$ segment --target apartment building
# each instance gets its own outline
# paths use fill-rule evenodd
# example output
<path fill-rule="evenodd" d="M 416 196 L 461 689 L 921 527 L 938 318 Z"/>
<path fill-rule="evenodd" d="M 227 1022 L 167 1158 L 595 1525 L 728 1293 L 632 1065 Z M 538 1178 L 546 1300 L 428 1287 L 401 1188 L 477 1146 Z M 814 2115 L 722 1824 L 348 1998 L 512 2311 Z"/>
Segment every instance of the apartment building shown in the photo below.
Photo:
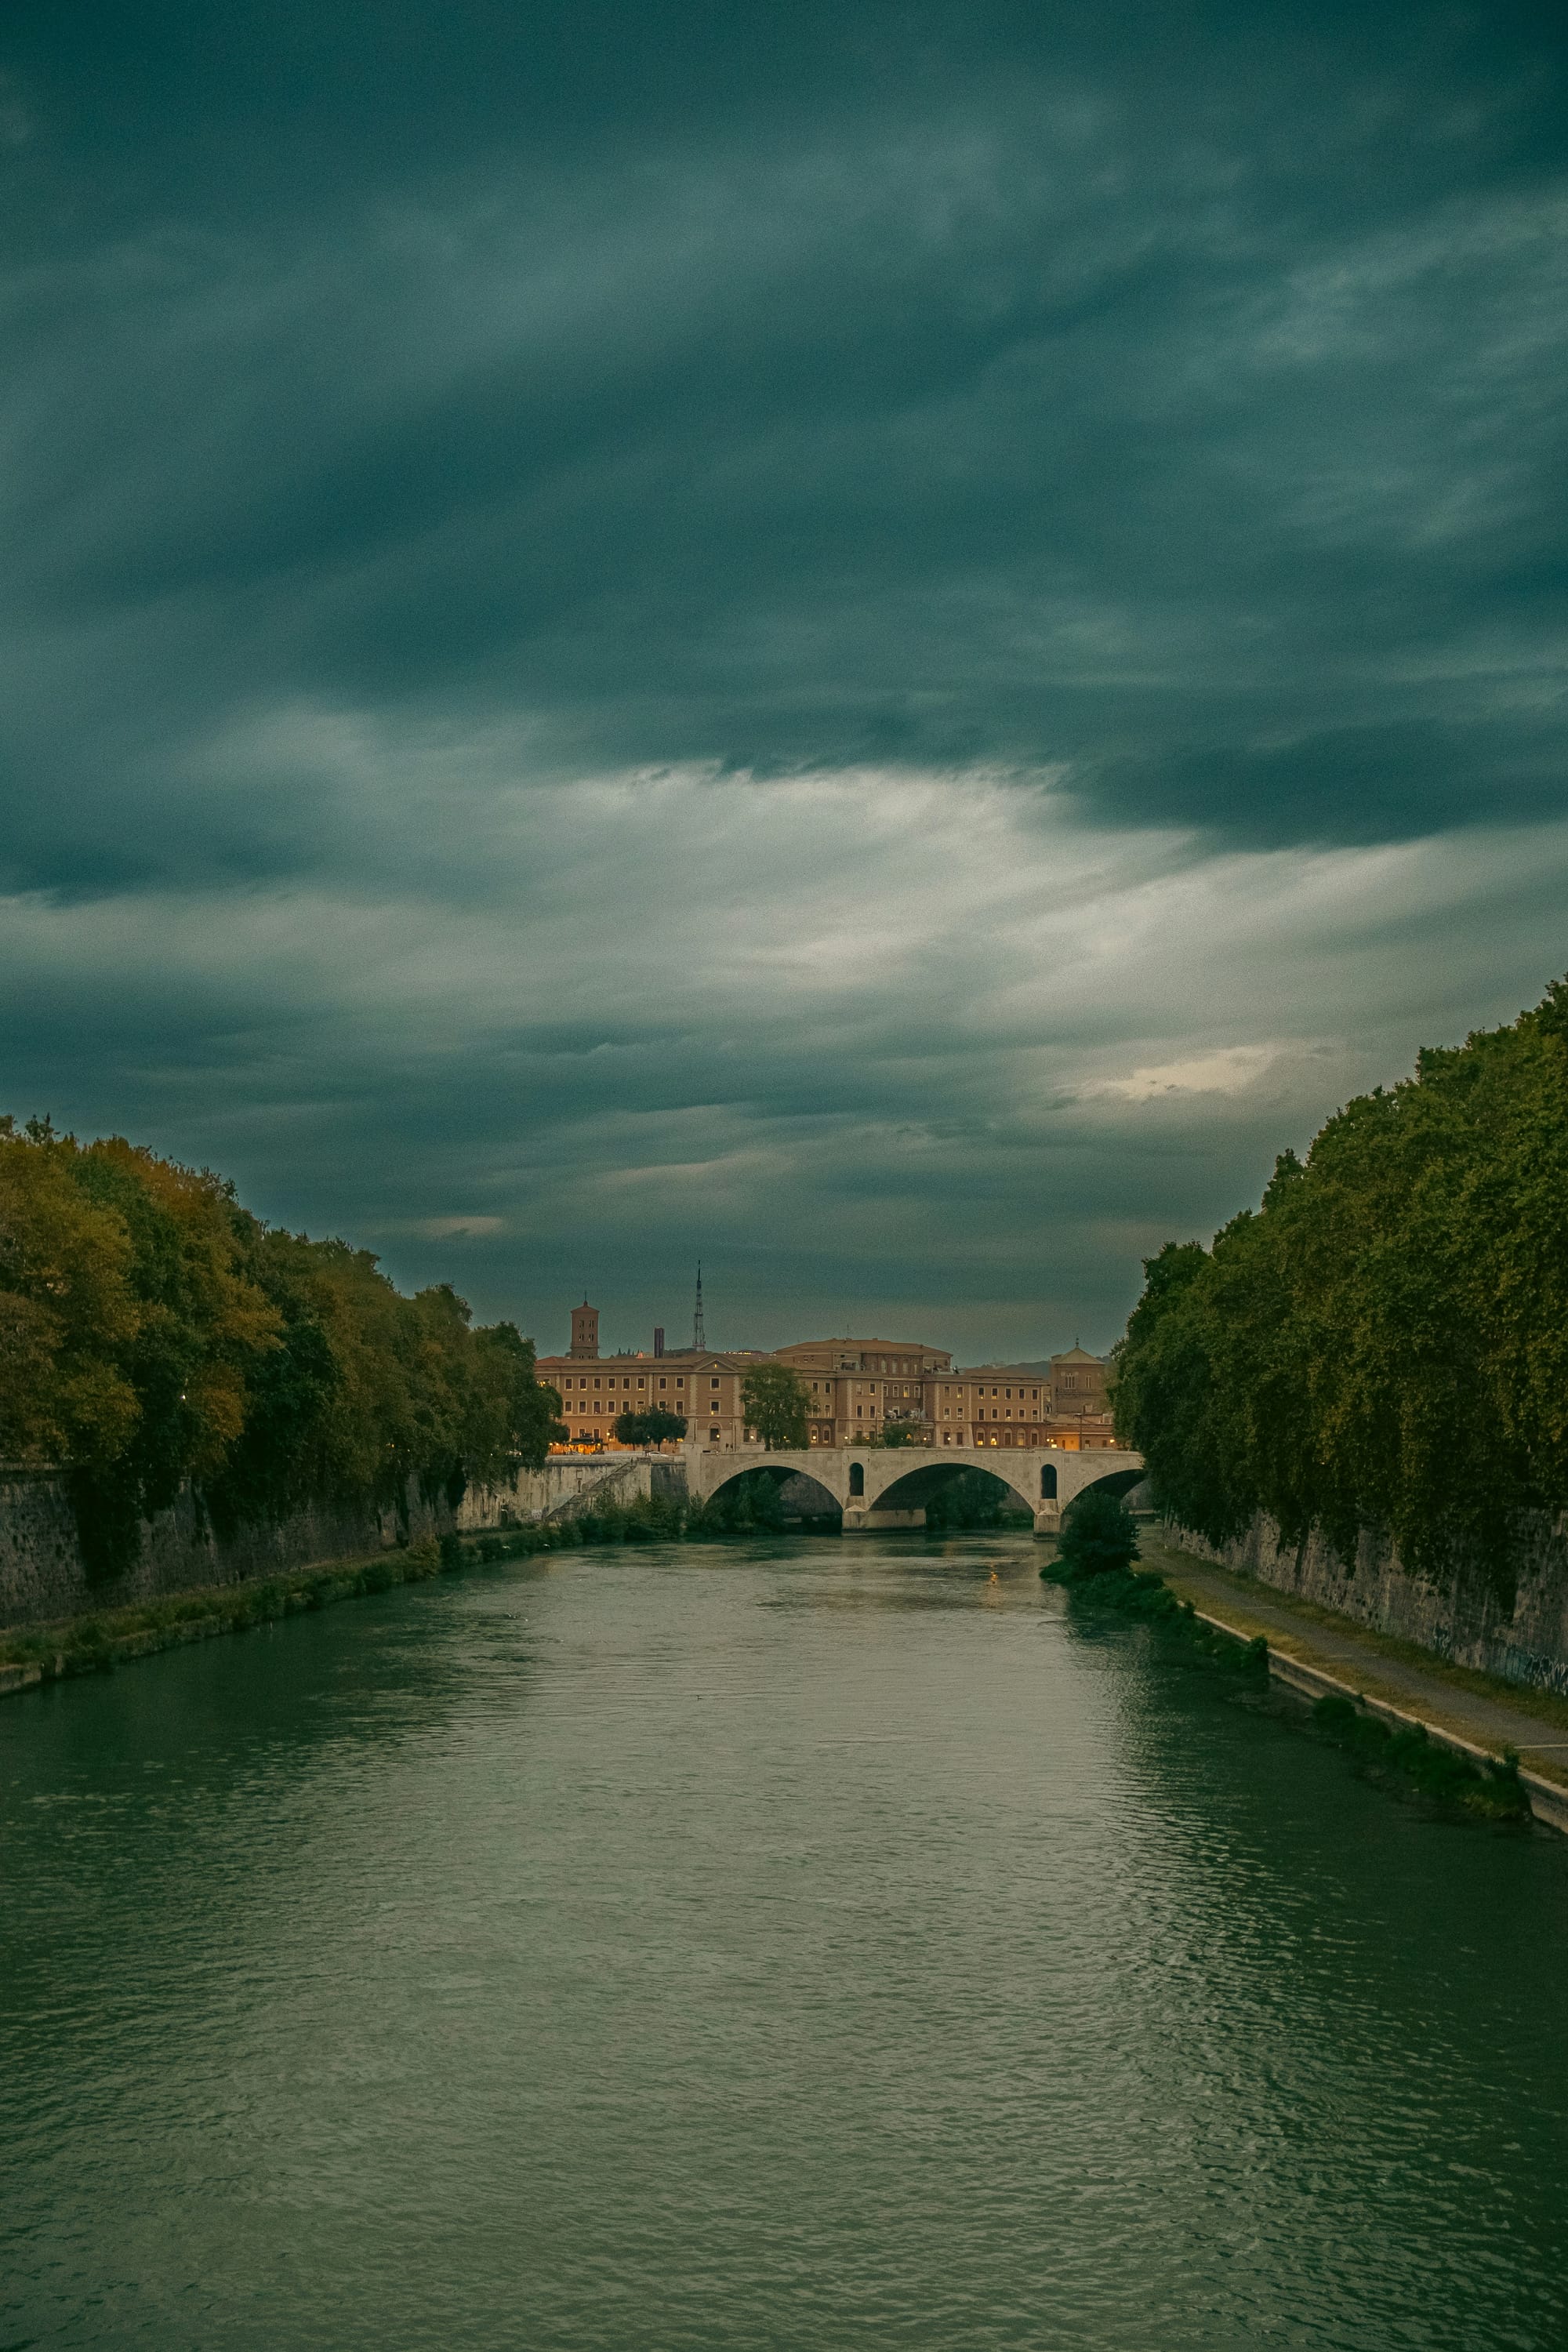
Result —
<path fill-rule="evenodd" d="M 1047 1373 L 1037 1365 L 995 1365 L 962 1370 L 953 1367 L 950 1352 L 921 1343 L 883 1339 L 838 1339 L 795 1343 L 775 1351 L 776 1360 L 792 1365 L 807 1387 L 810 1415 L 809 1444 L 843 1446 L 880 1435 L 889 1424 L 903 1424 L 910 1442 L 939 1447 L 1016 1444 L 1109 1445 L 1114 1441 L 1105 1404 L 1104 1365 L 1079 1348 L 1052 1359 Z"/>
<path fill-rule="evenodd" d="M 556 1388 L 562 1397 L 562 1417 L 567 1431 L 566 1450 L 594 1450 L 615 1444 L 614 1423 L 619 1412 L 661 1407 L 679 1414 L 687 1421 L 689 1436 L 707 1444 L 733 1447 L 745 1441 L 741 1391 L 746 1370 L 763 1359 L 753 1351 L 679 1350 L 599 1356 L 599 1311 L 585 1303 L 572 1311 L 572 1341 L 568 1354 L 538 1358 L 537 1377 Z"/>
<path fill-rule="evenodd" d="M 922 1431 L 927 1419 L 928 1382 L 951 1369 L 951 1353 L 919 1342 L 841 1338 L 794 1343 L 774 1351 L 775 1359 L 795 1370 L 808 1391 L 810 1419 L 809 1444 L 844 1445 L 879 1435 L 885 1423 L 902 1422 Z"/>
<path fill-rule="evenodd" d="M 950 1352 L 918 1341 L 836 1338 L 794 1343 L 775 1351 L 773 1359 L 795 1369 L 808 1392 L 808 1444 L 841 1446 L 879 1440 L 889 1425 L 901 1426 L 910 1442 L 931 1447 L 1105 1446 L 1115 1443 L 1106 1404 L 1103 1361 L 1077 1348 L 1051 1360 L 1049 1372 L 1026 1364 L 954 1369 Z M 661 1405 L 685 1418 L 690 1440 L 731 1449 L 747 1443 L 742 1391 L 747 1370 L 766 1359 L 754 1351 L 682 1350 L 598 1356 L 598 1311 L 585 1304 L 574 1310 L 569 1354 L 539 1359 L 538 1374 L 561 1392 L 569 1450 L 614 1445 L 614 1420 L 623 1412 Z"/>

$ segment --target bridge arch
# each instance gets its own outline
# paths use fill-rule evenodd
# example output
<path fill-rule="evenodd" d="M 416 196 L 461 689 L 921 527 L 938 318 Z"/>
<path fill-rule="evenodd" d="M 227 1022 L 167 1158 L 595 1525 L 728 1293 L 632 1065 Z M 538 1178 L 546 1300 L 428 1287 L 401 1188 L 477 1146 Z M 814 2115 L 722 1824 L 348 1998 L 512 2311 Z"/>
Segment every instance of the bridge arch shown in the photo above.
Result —
<path fill-rule="evenodd" d="M 801 1517 L 837 1517 L 842 1510 L 842 1501 L 823 1481 L 794 1462 L 771 1460 L 764 1456 L 742 1457 L 709 1488 L 705 1500 L 710 1503 L 745 1480 L 761 1473 L 770 1477 L 780 1490 L 794 1484 L 802 1491 L 789 1499 L 791 1507 L 798 1507 Z"/>
<path fill-rule="evenodd" d="M 1115 1471 L 1088 1482 L 1078 1488 L 1073 1500 L 1080 1495 L 1093 1491 L 1102 1491 L 1121 1496 L 1126 1494 L 1147 1475 L 1142 1466 Z"/>
<path fill-rule="evenodd" d="M 1005 1456 L 988 1456 L 982 1462 L 972 1457 L 942 1457 L 926 1462 L 897 1477 L 879 1492 L 874 1502 L 876 1509 L 900 1510 L 921 1509 L 940 1489 L 956 1478 L 976 1470 L 997 1479 L 1021 1507 L 1033 1517 L 1040 1504 L 1032 1490 L 1033 1481 L 1028 1470 L 1022 1469 L 1011 1475 Z"/>

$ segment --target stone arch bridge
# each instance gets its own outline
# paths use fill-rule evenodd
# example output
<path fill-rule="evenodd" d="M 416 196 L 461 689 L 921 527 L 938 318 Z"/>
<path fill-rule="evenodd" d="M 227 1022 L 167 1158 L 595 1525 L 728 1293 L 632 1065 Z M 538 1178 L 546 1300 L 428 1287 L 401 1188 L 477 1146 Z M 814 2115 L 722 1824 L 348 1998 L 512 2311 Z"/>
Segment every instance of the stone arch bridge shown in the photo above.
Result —
<path fill-rule="evenodd" d="M 689 1494 L 708 1501 L 738 1477 L 762 1468 L 784 1481 L 798 1477 L 821 1490 L 820 1510 L 841 1509 L 845 1533 L 922 1527 L 927 1501 L 954 1475 L 982 1469 L 1003 1481 L 1033 1517 L 1036 1534 L 1057 1534 L 1065 1506 L 1091 1486 L 1125 1493 L 1143 1475 L 1142 1456 L 1127 1449 L 1098 1448 L 1079 1452 L 1054 1448 L 961 1449 L 950 1454 L 899 1447 L 818 1447 L 767 1452 L 760 1447 L 701 1449 L 689 1445 L 683 1450 Z"/>

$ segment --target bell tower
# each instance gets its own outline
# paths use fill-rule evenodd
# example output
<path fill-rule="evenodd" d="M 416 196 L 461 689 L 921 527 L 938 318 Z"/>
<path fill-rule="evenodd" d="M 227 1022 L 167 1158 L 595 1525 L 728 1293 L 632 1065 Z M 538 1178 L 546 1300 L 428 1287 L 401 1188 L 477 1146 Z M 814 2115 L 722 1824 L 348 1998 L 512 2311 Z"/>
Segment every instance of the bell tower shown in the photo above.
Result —
<path fill-rule="evenodd" d="M 570 1357 L 574 1359 L 596 1360 L 598 1356 L 598 1310 L 590 1307 L 585 1297 L 583 1305 L 572 1310 Z"/>

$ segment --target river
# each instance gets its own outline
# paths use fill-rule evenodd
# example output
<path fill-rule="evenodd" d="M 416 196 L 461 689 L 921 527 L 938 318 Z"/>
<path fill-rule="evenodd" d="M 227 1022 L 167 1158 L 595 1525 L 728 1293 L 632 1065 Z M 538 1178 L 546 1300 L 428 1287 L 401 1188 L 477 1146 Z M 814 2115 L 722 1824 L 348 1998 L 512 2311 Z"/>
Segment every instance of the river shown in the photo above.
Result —
<path fill-rule="evenodd" d="M 1568 1840 L 1438 1821 L 1358 1780 L 1343 1759 L 1136 1630 L 1079 1628 L 1024 1538 L 812 1539 L 555 1555 L 412 1587 L 0 1706 L 0 2347 L 160 2347 L 160 2352 L 510 2352 L 986 2350 L 1254 2352 L 1258 2346 L 1560 2352 L 1568 2336 L 1563 2206 L 1568 2183 Z"/>

